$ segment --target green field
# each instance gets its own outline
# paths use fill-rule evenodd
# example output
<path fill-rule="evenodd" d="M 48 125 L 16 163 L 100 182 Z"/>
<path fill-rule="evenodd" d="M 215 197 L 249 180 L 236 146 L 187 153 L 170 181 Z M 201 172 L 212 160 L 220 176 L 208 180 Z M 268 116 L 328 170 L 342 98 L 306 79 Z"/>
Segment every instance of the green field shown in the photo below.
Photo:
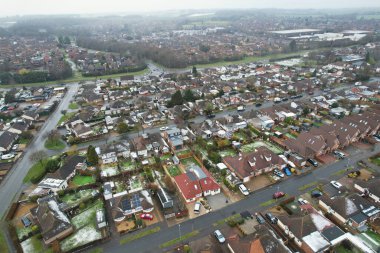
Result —
<path fill-rule="evenodd" d="M 74 75 L 74 77 L 66 79 L 53 81 L 43 82 L 34 83 L 18 84 L 2 85 L 0 86 L 4 88 L 21 87 L 25 86 L 28 87 L 39 86 L 56 84 L 69 83 L 74 83 L 84 81 L 89 81 L 99 79 L 97 80 L 102 79 L 104 80 L 112 78 L 120 78 L 120 76 L 131 75 L 142 75 L 148 72 L 148 68 L 145 69 L 140 71 L 134 72 L 129 72 L 116 74 L 108 75 L 93 77 L 84 77 L 80 75 Z"/>

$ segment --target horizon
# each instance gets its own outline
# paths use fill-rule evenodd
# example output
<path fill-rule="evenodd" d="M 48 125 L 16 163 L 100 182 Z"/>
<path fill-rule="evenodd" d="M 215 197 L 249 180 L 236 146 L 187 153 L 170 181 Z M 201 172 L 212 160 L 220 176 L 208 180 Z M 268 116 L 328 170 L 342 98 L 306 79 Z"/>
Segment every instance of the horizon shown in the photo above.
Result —
<path fill-rule="evenodd" d="M 66 0 L 64 3 L 57 6 L 53 1 L 45 0 L 29 0 L 26 4 L 24 0 L 13 0 L 12 2 L 8 1 L 2 4 L 3 7 L 0 11 L 0 17 L 29 16 L 37 16 L 42 15 L 46 16 L 65 15 L 112 15 L 147 14 L 154 13 L 180 11 L 231 10 L 266 10 L 264 9 L 286 10 L 364 10 L 380 8 L 380 1 L 368 0 L 358 1 L 347 1 L 339 0 L 333 1 L 323 0 L 319 1 L 289 0 L 271 0 L 264 3 L 256 0 L 222 0 L 218 1 L 217 6 L 214 0 L 205 2 L 201 0 L 193 0 L 190 7 L 186 1 L 160 0 L 159 4 L 156 0 L 142 0 L 135 2 L 116 0 L 110 0 L 106 2 L 97 2 L 85 0 L 80 2 L 73 0 Z"/>

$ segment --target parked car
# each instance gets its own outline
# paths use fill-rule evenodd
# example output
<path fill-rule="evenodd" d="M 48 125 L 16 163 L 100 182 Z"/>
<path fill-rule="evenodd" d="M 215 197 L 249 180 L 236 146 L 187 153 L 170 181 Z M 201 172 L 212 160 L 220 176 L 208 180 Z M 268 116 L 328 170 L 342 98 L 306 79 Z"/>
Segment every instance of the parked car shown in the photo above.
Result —
<path fill-rule="evenodd" d="M 238 187 L 242 194 L 246 196 L 250 195 L 249 194 L 249 191 L 248 190 L 244 184 L 240 184 Z"/>
<path fill-rule="evenodd" d="M 141 219 L 148 220 L 153 220 L 153 215 L 148 213 L 142 213 L 140 216 Z"/>
<path fill-rule="evenodd" d="M 272 224 L 276 224 L 278 220 L 276 217 L 269 212 L 264 215 L 269 219 Z"/>
<path fill-rule="evenodd" d="M 329 183 L 337 189 L 340 189 L 342 186 L 343 185 L 336 181 L 332 181 Z"/>
<path fill-rule="evenodd" d="M 160 131 L 164 131 L 168 130 L 168 127 L 164 127 L 166 126 L 162 127 L 161 126 Z"/>
<path fill-rule="evenodd" d="M 345 158 L 345 154 L 342 152 L 338 150 L 334 150 L 333 153 L 335 155 L 340 159 L 344 159 Z"/>
<path fill-rule="evenodd" d="M 6 154 L 1 156 L 1 159 L 4 160 L 10 159 L 15 157 L 15 155 L 11 153 L 10 154 Z"/>
<path fill-rule="evenodd" d="M 285 193 L 280 191 L 277 191 L 279 192 L 275 192 L 273 195 L 273 198 L 276 199 L 281 198 L 285 196 Z"/>
<path fill-rule="evenodd" d="M 308 162 L 315 167 L 319 166 L 318 165 L 318 162 L 313 159 L 309 158 L 308 160 L 307 158 L 307 162 Z"/>
<path fill-rule="evenodd" d="M 317 190 L 313 190 L 311 193 L 311 196 L 315 198 L 321 197 L 323 194 L 321 191 Z"/>
<path fill-rule="evenodd" d="M 18 150 L 19 146 L 19 144 L 14 144 L 12 147 L 13 152 L 14 151 Z"/>
<path fill-rule="evenodd" d="M 287 167 L 286 166 L 283 170 L 284 172 L 287 176 L 291 176 L 292 174 L 289 168 Z"/>
<path fill-rule="evenodd" d="M 308 204 L 309 202 L 306 200 L 302 198 L 300 198 L 299 197 L 298 202 L 300 205 Z"/>
<path fill-rule="evenodd" d="M 256 106 L 257 107 L 261 107 L 262 105 L 262 103 L 256 103 L 255 107 Z"/>
<path fill-rule="evenodd" d="M 209 114 L 205 116 L 210 119 L 212 118 L 215 118 L 216 115 L 214 114 Z"/>
<path fill-rule="evenodd" d="M 195 214 L 199 214 L 200 212 L 201 206 L 202 206 L 200 202 L 196 202 L 194 206 L 194 212 Z"/>
<path fill-rule="evenodd" d="M 275 175 L 271 175 L 272 178 L 276 181 L 280 180 L 281 178 Z"/>
<path fill-rule="evenodd" d="M 259 224 L 264 224 L 265 223 L 265 219 L 260 215 L 256 215 L 256 218 Z"/>
<path fill-rule="evenodd" d="M 277 176 L 283 178 L 284 178 L 285 175 L 280 171 L 276 169 L 272 172 Z"/>
<path fill-rule="evenodd" d="M 220 230 L 215 230 L 214 233 L 214 235 L 219 242 L 219 243 L 223 243 L 225 242 L 225 238 L 221 232 Z"/>

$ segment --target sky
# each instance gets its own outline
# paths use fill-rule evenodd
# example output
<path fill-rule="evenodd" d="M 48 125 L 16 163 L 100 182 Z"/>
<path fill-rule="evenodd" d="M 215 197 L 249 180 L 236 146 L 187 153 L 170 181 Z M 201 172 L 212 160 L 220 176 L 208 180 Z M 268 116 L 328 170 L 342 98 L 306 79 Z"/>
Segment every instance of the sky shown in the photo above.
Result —
<path fill-rule="evenodd" d="M 210 9 L 233 8 L 279 8 L 294 9 L 311 8 L 315 9 L 324 8 L 369 8 L 380 7 L 380 0 L 0 0 L 0 16 L 26 15 L 43 14 L 91 14 L 114 13 L 128 13 L 145 12 L 169 10 L 182 9 Z"/>

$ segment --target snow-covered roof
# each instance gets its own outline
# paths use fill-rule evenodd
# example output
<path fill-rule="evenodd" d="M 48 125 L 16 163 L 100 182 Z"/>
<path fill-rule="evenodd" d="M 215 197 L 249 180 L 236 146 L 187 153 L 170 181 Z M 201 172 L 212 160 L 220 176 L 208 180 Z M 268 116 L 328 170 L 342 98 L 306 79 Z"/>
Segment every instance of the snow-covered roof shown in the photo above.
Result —
<path fill-rule="evenodd" d="M 322 252 L 322 251 L 330 246 L 330 244 L 318 231 L 316 231 L 312 233 L 302 238 L 302 239 L 313 251 L 314 252 Z"/>

